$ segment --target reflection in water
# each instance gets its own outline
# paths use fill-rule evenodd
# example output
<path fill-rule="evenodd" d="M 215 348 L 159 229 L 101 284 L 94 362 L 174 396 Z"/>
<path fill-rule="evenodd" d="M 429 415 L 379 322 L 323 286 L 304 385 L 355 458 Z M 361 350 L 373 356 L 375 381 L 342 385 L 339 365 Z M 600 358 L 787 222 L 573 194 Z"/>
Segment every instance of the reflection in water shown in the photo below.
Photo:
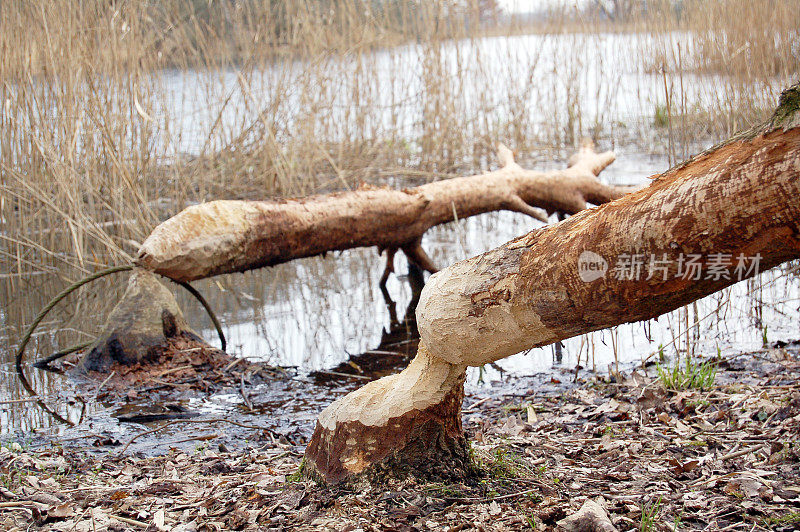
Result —
<path fill-rule="evenodd" d="M 0 433 L 5 434 L 16 430 L 25 433 L 47 426 L 54 422 L 51 415 L 31 401 L 14 368 L 14 356 L 20 337 L 40 309 L 73 280 L 84 276 L 85 272 L 65 269 L 52 276 L 36 276 L 4 279 L 0 284 L 0 298 L 3 302 L 0 313 L 0 402 L 17 401 L 0 405 Z M 34 335 L 26 351 L 26 361 L 31 361 L 53 353 L 59 349 L 89 340 L 99 332 L 102 319 L 108 313 L 121 292 L 125 280 L 124 276 L 116 279 L 104 278 L 71 296 L 50 313 Z M 73 387 L 65 376 L 52 372 L 27 368 L 31 388 L 37 392 L 40 400 L 58 415 L 76 424 L 85 414 L 90 413 L 93 405 L 88 399 L 70 392 Z"/>
<path fill-rule="evenodd" d="M 194 283 L 220 317 L 229 342 L 228 353 L 281 366 L 295 366 L 303 373 L 323 370 L 359 374 L 352 362 L 366 374 L 371 373 L 372 355 L 383 358 L 378 373 L 391 372 L 395 357 L 401 365 L 414 352 L 415 332 L 413 308 L 422 283 L 421 273 L 413 271 L 390 277 L 384 294 L 378 283 L 382 270 L 382 259 L 374 249 L 356 249 L 297 261 L 243 274 L 233 274 Z M 615 360 L 622 364 L 637 363 L 662 347 L 668 357 L 688 350 L 703 355 L 761 348 L 766 335 L 767 342 L 796 339 L 800 313 L 800 282 L 789 264 L 650 322 L 631 324 L 563 341 L 561 364 L 572 369 L 577 364 L 604 372 Z M 5 279 L 0 282 L 0 348 L 4 356 L 0 372 L 0 401 L 27 399 L 14 372 L 12 355 L 21 332 L 42 306 L 72 280 L 84 276 L 80 271 L 61 271 L 58 276 Z M 126 277 L 99 280 L 58 307 L 37 334 L 27 352 L 29 361 L 98 335 L 103 320 L 124 289 Z M 474 217 L 429 230 L 422 244 L 439 267 L 488 250 L 542 225 L 520 214 L 499 212 Z M 528 375 L 552 370 L 555 348 L 551 346 L 512 356 L 484 369 L 481 384 L 477 370 L 469 370 L 468 387 L 492 386 L 492 381 L 501 378 L 500 368 L 508 375 Z M 31 384 L 60 415 L 74 422 L 80 419 L 83 407 L 79 401 L 69 405 L 65 391 L 75 385 L 62 375 L 30 369 Z M 0 405 L 0 431 L 5 434 L 51 426 L 52 418 L 27 401 Z M 602 174 L 611 183 L 644 182 L 646 177 L 667 168 L 665 159 L 621 154 L 620 160 Z M 173 290 L 190 323 L 209 343 L 216 344 L 216 334 L 203 309 L 187 294 L 170 283 L 164 283 Z M 298 405 L 296 414 L 313 419 L 315 413 Z M 91 397 L 84 397 L 89 417 L 97 407 Z M 306 393 L 311 396 L 320 391 L 309 384 Z M 397 309 L 405 309 L 401 320 Z M 382 355 L 383 351 L 401 355 Z"/>
<path fill-rule="evenodd" d="M 423 272 L 415 265 L 408 262 L 408 274 L 400 278 L 407 280 L 411 293 L 411 298 L 407 306 L 402 320 L 397 319 L 397 304 L 384 286 L 380 287 L 389 316 L 389 329 L 384 328 L 378 345 L 373 349 L 354 355 L 330 370 L 322 370 L 312 373 L 318 383 L 322 383 L 351 376 L 368 380 L 394 373 L 406 365 L 415 354 L 419 340 L 415 311 L 425 282 Z"/>

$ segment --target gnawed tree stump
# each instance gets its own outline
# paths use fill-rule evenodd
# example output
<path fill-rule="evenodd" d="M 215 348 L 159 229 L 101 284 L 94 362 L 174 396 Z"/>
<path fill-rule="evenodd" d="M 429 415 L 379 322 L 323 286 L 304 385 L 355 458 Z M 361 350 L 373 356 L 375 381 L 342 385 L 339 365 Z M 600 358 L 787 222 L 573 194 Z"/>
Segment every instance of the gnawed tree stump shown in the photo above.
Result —
<path fill-rule="evenodd" d="M 99 337 L 87 351 L 76 369 L 80 371 L 106 371 L 115 364 L 127 365 L 154 360 L 162 355 L 169 339 L 183 337 L 200 346 L 210 347 L 195 333 L 189 328 L 178 305 L 170 291 L 158 280 L 156 274 L 136 267 L 130 276 L 124 295 L 109 315 L 103 331 Z"/>
<path fill-rule="evenodd" d="M 736 276 L 704 275 L 697 279 L 676 273 L 682 258 L 699 254 L 702 273 L 722 256 L 731 267 L 739 257 L 758 257 L 761 271 L 800 256 L 800 86 L 783 93 L 779 107 L 767 124 L 715 147 L 658 176 L 650 186 L 595 209 L 583 211 L 565 221 L 532 232 L 485 254 L 459 262 L 430 277 L 416 311 L 421 340 L 417 357 L 402 373 L 375 381 L 338 400 L 323 411 L 306 452 L 306 466 L 311 474 L 333 482 L 404 463 L 419 463 L 419 449 L 425 449 L 428 433 L 451 438 L 449 442 L 427 441 L 430 446 L 455 449 L 464 437 L 453 430 L 452 398 L 467 366 L 479 366 L 524 350 L 615 325 L 656 317 L 758 273 L 748 266 Z M 603 269 L 623 255 L 656 257 L 666 268 L 653 275 L 618 277 Z M 441 428 L 415 432 L 417 414 L 443 410 L 448 411 Z M 462 468 L 462 462 L 442 455 L 438 464 L 434 455 L 425 469 Z M 588 261 L 599 267 L 580 270 Z M 439 419 L 430 415 L 429 424 Z"/>
<path fill-rule="evenodd" d="M 420 268 L 433 272 L 437 269 L 420 245 L 423 234 L 433 226 L 496 210 L 517 211 L 547 222 L 544 211 L 574 214 L 586 208 L 587 203 L 602 204 L 624 195 L 631 188 L 605 185 L 596 176 L 615 159 L 613 152 L 596 153 L 589 141 L 570 161 L 568 169 L 549 172 L 525 170 L 515 163 L 512 152 L 501 144 L 497 151 L 503 168 L 485 174 L 449 179 L 403 190 L 363 186 L 359 190 L 281 201 L 253 201 L 219 200 L 189 207 L 156 227 L 142 245 L 136 263 L 140 266 L 175 280 L 189 281 L 226 273 L 240 272 L 333 251 L 375 246 L 388 256 L 383 281 L 391 273 L 394 254 L 400 249 Z"/>
<path fill-rule="evenodd" d="M 354 473 L 360 473 L 376 463 L 391 471 L 434 472 L 441 477 L 463 476 L 468 471 L 469 455 L 462 427 L 461 414 L 465 366 L 454 365 L 428 355 L 424 347 L 420 346 L 416 356 L 405 370 L 400 373 L 374 381 L 330 405 L 321 415 L 307 450 L 307 457 L 325 457 L 325 460 L 313 460 L 312 471 L 326 481 L 336 482 Z"/>

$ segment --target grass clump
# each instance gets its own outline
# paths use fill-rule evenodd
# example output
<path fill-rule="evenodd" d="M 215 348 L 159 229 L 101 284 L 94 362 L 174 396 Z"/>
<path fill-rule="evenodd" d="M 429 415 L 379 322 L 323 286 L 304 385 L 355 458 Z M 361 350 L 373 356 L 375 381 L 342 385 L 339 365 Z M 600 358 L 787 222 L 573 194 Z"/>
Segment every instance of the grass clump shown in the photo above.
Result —
<path fill-rule="evenodd" d="M 800 524 L 800 512 L 791 512 L 778 516 L 773 516 L 765 518 L 764 523 L 768 528 L 772 528 L 777 526 L 796 525 Z"/>
<path fill-rule="evenodd" d="M 651 531 L 660 512 L 661 508 L 662 497 L 659 495 L 658 499 L 650 503 L 643 505 L 641 511 L 641 519 L 639 529 L 640 532 L 647 532 Z"/>
<path fill-rule="evenodd" d="M 306 479 L 307 473 L 307 464 L 304 456 L 296 472 L 286 476 L 286 483 L 288 484 L 302 482 Z"/>
<path fill-rule="evenodd" d="M 657 128 L 665 128 L 669 126 L 670 120 L 670 112 L 667 106 L 662 104 L 656 104 L 654 112 L 653 125 Z"/>
<path fill-rule="evenodd" d="M 489 475 L 494 478 L 506 479 L 517 478 L 524 475 L 524 465 L 522 465 L 520 460 L 514 453 L 510 453 L 506 450 L 502 448 L 498 448 L 495 452 L 493 463 L 488 466 Z"/>
<path fill-rule="evenodd" d="M 717 365 L 715 361 L 711 360 L 700 362 L 694 361 L 691 356 L 687 355 L 683 364 L 679 358 L 672 367 L 665 367 L 657 363 L 657 369 L 659 378 L 663 386 L 668 389 L 679 390 L 694 389 L 698 389 L 702 390 L 710 388 L 715 382 L 717 371 Z"/>
<path fill-rule="evenodd" d="M 440 496 L 448 498 L 458 498 L 464 496 L 464 491 L 459 485 L 450 483 L 434 482 L 425 488 L 425 491 L 434 492 Z"/>

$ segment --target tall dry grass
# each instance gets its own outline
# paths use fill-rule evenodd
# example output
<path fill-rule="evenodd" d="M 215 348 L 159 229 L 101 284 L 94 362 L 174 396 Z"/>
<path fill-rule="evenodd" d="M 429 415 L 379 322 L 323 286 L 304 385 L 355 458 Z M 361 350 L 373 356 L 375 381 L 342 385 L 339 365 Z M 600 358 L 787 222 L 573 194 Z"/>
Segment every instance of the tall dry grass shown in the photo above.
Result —
<path fill-rule="evenodd" d="M 681 11 L 666 2 L 600 27 L 598 14 L 563 12 L 533 27 L 489 27 L 471 3 L 360 0 L 232 2 L 131 1 L 114 3 L 56 0 L 46 3 L 4 2 L 0 8 L 0 207 L 0 275 L 12 282 L 34 271 L 58 271 L 67 276 L 130 257 L 155 224 L 190 203 L 221 198 L 263 198 L 355 187 L 362 181 L 388 182 L 397 178 L 427 180 L 476 171 L 492 164 L 493 143 L 502 139 L 524 157 L 559 155 L 587 133 L 609 144 L 636 142 L 644 150 L 671 150 L 676 158 L 708 139 L 716 139 L 764 116 L 784 83 L 798 72 L 798 5 L 793 0 L 684 2 Z M 607 32 L 616 29 L 644 34 L 611 38 Z M 539 35 L 508 40 L 503 35 L 524 31 Z"/>
<path fill-rule="evenodd" d="M 718 0 L 712 2 L 693 0 L 686 3 L 680 15 L 680 28 L 689 38 L 682 48 L 678 46 L 675 39 L 666 41 L 658 55 L 662 65 L 674 82 L 687 74 L 698 74 L 712 80 L 717 93 L 725 97 L 712 98 L 713 94 L 707 94 L 683 104 L 683 113 L 700 113 L 707 122 L 717 124 L 723 135 L 728 135 L 761 121 L 773 106 L 775 94 L 790 84 L 797 82 L 800 69 L 800 3 L 789 0 L 772 0 L 764 2 L 750 2 L 743 0 Z"/>

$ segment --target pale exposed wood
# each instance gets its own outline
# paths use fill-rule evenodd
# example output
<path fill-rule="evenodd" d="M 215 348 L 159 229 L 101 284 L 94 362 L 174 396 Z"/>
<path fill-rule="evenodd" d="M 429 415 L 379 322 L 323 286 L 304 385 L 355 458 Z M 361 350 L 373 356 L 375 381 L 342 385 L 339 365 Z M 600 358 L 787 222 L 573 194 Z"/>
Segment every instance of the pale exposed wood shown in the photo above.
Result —
<path fill-rule="evenodd" d="M 225 273 L 239 272 L 336 250 L 375 246 L 391 255 L 400 248 L 419 267 L 434 272 L 436 268 L 419 245 L 423 234 L 432 226 L 495 210 L 517 211 L 546 222 L 545 211 L 573 214 L 585 209 L 588 203 L 601 204 L 623 196 L 630 188 L 605 185 L 596 176 L 615 159 L 613 152 L 596 153 L 589 141 L 571 158 L 567 169 L 549 172 L 526 171 L 516 163 L 510 150 L 500 144 L 497 155 L 503 165 L 501 169 L 484 174 L 450 179 L 402 190 L 365 186 L 355 191 L 282 201 L 215 201 L 190 207 L 159 225 L 143 243 L 136 261 L 138 265 L 173 279 L 188 281 Z"/>
<path fill-rule="evenodd" d="M 579 213 L 565 221 L 532 232 L 485 254 L 459 262 L 432 276 L 423 291 L 416 315 L 422 340 L 417 358 L 400 375 L 382 378 L 342 398 L 323 412 L 306 454 L 308 468 L 331 482 L 382 464 L 381 454 L 397 460 L 417 460 L 422 444 L 412 439 L 386 439 L 379 455 L 367 452 L 369 444 L 397 430 L 393 420 L 413 419 L 415 412 L 435 410 L 437 397 L 446 396 L 465 366 L 479 366 L 521 351 L 610 326 L 655 317 L 737 282 L 739 276 L 689 278 L 675 277 L 680 255 L 701 254 L 705 273 L 714 253 L 748 257 L 760 256 L 761 271 L 800 256 L 800 86 L 786 91 L 773 117 L 765 126 L 734 138 L 658 176 L 650 186 L 602 206 Z M 585 283 L 579 274 L 578 259 L 587 250 L 604 258 L 612 268 L 621 254 L 652 255 L 666 261 L 667 273 L 622 280 L 610 273 Z M 354 467 L 330 468 L 355 456 L 360 457 Z M 319 444 L 339 440 L 346 434 L 345 448 Z M 742 279 L 756 274 L 749 270 Z M 442 390 L 432 388 L 441 381 Z M 419 369 L 431 367 L 431 374 Z M 358 427 L 370 429 L 359 434 Z"/>
<path fill-rule="evenodd" d="M 416 356 L 406 369 L 400 373 L 374 381 L 334 402 L 321 414 L 307 451 L 309 469 L 314 475 L 332 483 L 363 472 L 371 466 L 392 459 L 395 452 L 414 442 L 420 445 L 412 455 L 403 455 L 403 465 L 418 468 L 432 466 L 444 459 L 459 463 L 459 472 L 466 466 L 467 452 L 461 422 L 461 408 L 465 367 L 451 364 L 429 356 L 422 346 Z"/>
<path fill-rule="evenodd" d="M 762 271 L 800 255 L 800 129 L 768 133 L 722 146 L 662 175 L 648 187 L 604 206 L 578 214 L 563 222 L 526 235 L 485 254 L 458 263 L 432 277 L 424 289 L 417 311 L 421 339 L 432 354 L 449 362 L 477 366 L 532 348 L 614 325 L 653 318 L 733 284 L 738 257 L 760 256 L 759 265 Z M 588 250 L 608 262 L 608 274 L 591 282 L 584 282 L 579 275 L 579 257 Z M 641 255 L 643 263 L 639 280 L 619 279 L 613 270 L 621 255 Z M 701 280 L 676 276 L 680 256 L 702 255 Z M 720 252 L 726 257 L 730 278 L 708 276 L 709 265 Z M 647 264 L 652 256 L 663 262 L 667 272 L 657 271 L 647 280 Z"/>

